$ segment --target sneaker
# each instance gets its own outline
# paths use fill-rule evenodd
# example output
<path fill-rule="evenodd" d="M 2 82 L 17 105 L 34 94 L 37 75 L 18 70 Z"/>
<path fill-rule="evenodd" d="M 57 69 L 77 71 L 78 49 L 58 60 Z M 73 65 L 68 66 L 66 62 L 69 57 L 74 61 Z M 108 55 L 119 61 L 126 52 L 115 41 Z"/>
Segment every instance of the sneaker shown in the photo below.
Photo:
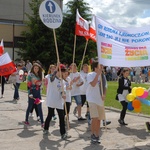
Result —
<path fill-rule="evenodd" d="M 120 124 L 121 125 L 129 125 L 125 123 L 124 120 L 119 119 L 118 121 Z"/>
<path fill-rule="evenodd" d="M 24 124 L 28 126 L 30 125 L 28 121 L 24 121 Z"/>
<path fill-rule="evenodd" d="M 30 112 L 29 117 L 32 117 L 33 119 L 34 116 L 32 112 L 31 114 Z"/>
<path fill-rule="evenodd" d="M 55 114 L 53 117 L 53 120 L 56 120 L 57 118 Z"/>
<path fill-rule="evenodd" d="M 42 123 L 41 126 L 43 129 L 45 124 L 43 123 Z"/>
<path fill-rule="evenodd" d="M 47 130 L 43 130 L 43 135 L 50 135 L 49 131 Z"/>
<path fill-rule="evenodd" d="M 77 111 L 77 105 L 74 109 L 73 114 L 76 115 Z"/>
<path fill-rule="evenodd" d="M 149 132 L 150 130 L 150 123 L 148 122 L 144 123 L 146 124 L 146 127 Z"/>
<path fill-rule="evenodd" d="M 72 137 L 69 135 L 68 136 L 66 132 L 65 134 L 64 134 L 61 136 L 62 140 L 66 140 Z"/>
<path fill-rule="evenodd" d="M 101 143 L 99 137 L 100 136 L 96 137 L 93 133 L 91 136 L 91 143 L 95 144 L 98 143 L 100 144 Z"/>
<path fill-rule="evenodd" d="M 95 144 L 97 141 L 97 140 L 94 134 L 92 134 L 91 137 L 91 143 Z"/>
<path fill-rule="evenodd" d="M 78 121 L 83 121 L 87 119 L 85 118 L 80 117 L 79 119 L 78 117 Z"/>
<path fill-rule="evenodd" d="M 107 126 L 108 125 L 111 124 L 111 121 L 109 121 L 105 120 L 107 121 L 103 120 L 103 126 L 105 126 L 105 121 Z"/>

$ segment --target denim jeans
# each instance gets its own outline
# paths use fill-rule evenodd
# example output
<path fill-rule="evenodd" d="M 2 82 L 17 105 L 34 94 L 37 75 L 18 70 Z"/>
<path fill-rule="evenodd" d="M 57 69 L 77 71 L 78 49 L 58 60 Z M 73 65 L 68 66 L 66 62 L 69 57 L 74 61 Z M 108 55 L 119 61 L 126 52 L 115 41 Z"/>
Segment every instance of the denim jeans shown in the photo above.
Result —
<path fill-rule="evenodd" d="M 32 109 L 32 108 L 34 104 L 34 99 L 30 98 L 28 100 L 28 106 L 26 112 L 26 116 L 25 121 L 27 121 L 28 123 L 29 114 Z M 37 105 L 38 112 L 41 122 L 42 125 L 44 122 L 43 118 L 42 103 L 38 104 Z M 33 89 L 32 92 L 34 98 L 38 98 L 41 99 L 40 89 L 36 90 L 37 89 Z"/>
<path fill-rule="evenodd" d="M 13 98 L 15 99 L 19 99 L 19 91 L 20 83 L 15 83 L 17 84 L 13 84 L 14 88 L 14 94 Z"/>
<path fill-rule="evenodd" d="M 82 105 L 81 96 L 79 95 L 75 95 L 77 96 L 71 96 L 71 98 L 74 98 L 77 105 L 78 107 L 78 105 Z"/>

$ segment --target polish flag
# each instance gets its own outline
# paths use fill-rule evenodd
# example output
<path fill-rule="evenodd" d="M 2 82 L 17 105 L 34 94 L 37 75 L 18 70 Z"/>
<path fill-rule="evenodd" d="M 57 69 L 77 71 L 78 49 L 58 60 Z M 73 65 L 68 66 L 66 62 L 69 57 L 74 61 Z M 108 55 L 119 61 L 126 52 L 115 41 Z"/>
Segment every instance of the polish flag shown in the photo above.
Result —
<path fill-rule="evenodd" d="M 4 52 L 4 47 L 3 40 L 2 38 L 0 45 L 0 57 Z"/>
<path fill-rule="evenodd" d="M 96 34 L 95 21 L 95 16 L 93 16 L 92 19 L 90 26 L 89 32 L 90 36 L 90 40 L 91 38 L 95 43 L 96 41 Z"/>
<path fill-rule="evenodd" d="M 86 39 L 87 41 L 89 38 L 89 22 L 82 18 L 79 13 L 77 8 L 76 15 L 76 22 L 75 31 L 75 35 L 82 36 L 84 36 Z"/>
<path fill-rule="evenodd" d="M 16 67 L 14 63 L 12 61 L 8 53 L 6 53 L 0 56 L 0 76 L 4 76 L 9 75 L 16 71 Z"/>

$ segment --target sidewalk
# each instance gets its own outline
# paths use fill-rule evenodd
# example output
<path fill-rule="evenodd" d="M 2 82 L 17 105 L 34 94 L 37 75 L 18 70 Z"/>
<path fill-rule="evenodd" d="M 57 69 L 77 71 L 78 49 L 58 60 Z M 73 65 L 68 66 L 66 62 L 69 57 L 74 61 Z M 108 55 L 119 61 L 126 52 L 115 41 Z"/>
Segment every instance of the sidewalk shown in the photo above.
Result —
<path fill-rule="evenodd" d="M 102 143 L 94 145 L 90 143 L 90 130 L 86 121 L 79 122 L 73 114 L 73 110 L 75 106 L 74 102 L 71 107 L 70 120 L 70 129 L 67 133 L 72 136 L 68 141 L 62 141 L 60 136 L 59 129 L 59 125 L 58 118 L 56 121 L 52 121 L 50 128 L 51 136 L 44 136 L 39 122 L 36 121 L 36 117 L 30 119 L 31 128 L 26 129 L 21 121 L 24 121 L 26 108 L 27 108 L 27 93 L 20 91 L 20 99 L 17 104 L 12 103 L 13 91 L 10 84 L 5 84 L 5 91 L 4 98 L 0 99 L 0 150 L 63 150 L 61 149 L 70 150 L 150 150 L 150 133 L 146 132 L 145 123 L 146 121 L 150 121 L 150 117 L 148 116 L 129 113 L 126 116 L 126 121 L 128 124 L 128 126 L 123 126 L 121 127 L 118 123 L 119 114 L 118 110 L 110 108 L 106 108 L 106 118 L 112 122 L 111 124 L 107 126 L 107 132 L 101 124 L 101 135 L 100 139 Z M 47 112 L 47 108 L 45 102 L 43 104 L 43 109 L 44 119 L 46 118 Z M 82 116 L 84 116 L 86 111 L 86 107 L 85 105 L 82 111 Z M 42 98 L 45 99 L 45 97 Z"/>

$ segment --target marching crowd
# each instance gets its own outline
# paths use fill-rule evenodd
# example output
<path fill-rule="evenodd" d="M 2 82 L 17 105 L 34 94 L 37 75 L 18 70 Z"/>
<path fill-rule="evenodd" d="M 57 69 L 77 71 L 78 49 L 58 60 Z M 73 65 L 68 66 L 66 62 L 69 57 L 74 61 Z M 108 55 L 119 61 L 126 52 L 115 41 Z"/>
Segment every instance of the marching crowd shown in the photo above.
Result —
<path fill-rule="evenodd" d="M 28 97 L 28 104 L 25 116 L 24 125 L 30 125 L 29 120 L 29 116 L 32 116 L 34 108 L 36 112 L 37 118 L 41 123 L 41 127 L 43 128 L 43 134 L 48 136 L 50 123 L 52 119 L 56 119 L 55 110 L 58 114 L 61 138 L 65 140 L 66 139 L 71 137 L 67 134 L 65 124 L 69 124 L 69 115 L 72 99 L 74 99 L 76 103 L 73 113 L 77 116 L 78 121 L 83 121 L 87 119 L 89 124 L 91 128 L 91 143 L 101 143 L 99 138 L 101 121 L 103 121 L 103 125 L 107 125 L 111 123 L 111 121 L 106 121 L 104 106 L 104 102 L 106 94 L 107 88 L 107 80 L 117 80 L 118 82 L 117 96 L 116 99 L 122 104 L 122 109 L 120 113 L 120 117 L 118 121 L 120 125 L 128 125 L 124 122 L 125 114 L 126 116 L 127 104 L 126 96 L 131 90 L 131 85 L 132 77 L 129 81 L 128 76 L 133 72 L 136 82 L 136 76 L 138 72 L 141 77 L 144 72 L 141 67 L 131 68 L 130 69 L 124 68 L 118 68 L 104 67 L 96 61 L 93 62 L 91 66 L 92 68 L 92 72 L 89 72 L 89 68 L 88 64 L 83 64 L 81 71 L 79 72 L 76 64 L 72 63 L 69 67 L 63 64 L 57 63 L 57 65 L 53 64 L 50 64 L 47 75 L 44 75 L 44 71 L 41 62 L 38 60 L 32 63 L 28 59 L 25 65 L 25 61 L 19 62 L 16 66 L 17 68 L 15 72 L 10 76 L 8 81 L 13 83 L 14 88 L 14 92 L 13 101 L 16 102 L 19 100 L 19 87 L 22 81 L 27 81 Z M 46 103 L 48 110 L 47 116 L 45 121 L 43 117 L 42 104 L 42 100 L 41 96 L 42 86 L 46 86 Z M 87 107 L 86 118 L 82 117 L 82 108 L 86 102 Z M 3 99 L 4 95 L 4 84 L 2 84 L 2 88 L 1 94 Z M 4 83 L 6 78 L 2 77 L 2 83 Z M 118 76 L 120 76 L 119 81 Z"/>

